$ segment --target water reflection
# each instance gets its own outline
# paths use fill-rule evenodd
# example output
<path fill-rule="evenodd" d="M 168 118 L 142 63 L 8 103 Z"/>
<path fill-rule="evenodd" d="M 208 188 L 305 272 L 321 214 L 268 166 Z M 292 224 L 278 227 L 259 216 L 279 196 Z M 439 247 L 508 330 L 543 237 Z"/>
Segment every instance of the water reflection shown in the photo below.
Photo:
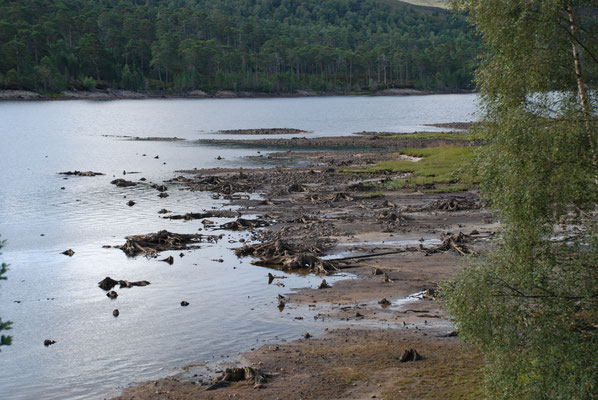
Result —
<path fill-rule="evenodd" d="M 246 233 L 228 233 L 218 244 L 203 244 L 200 250 L 162 253 L 161 258 L 172 255 L 176 260 L 173 265 L 142 257 L 130 258 L 117 249 L 101 246 L 123 244 L 125 236 L 165 230 L 193 234 L 203 227 L 200 221 L 173 221 L 161 218 L 158 212 L 162 207 L 179 214 L 229 206 L 205 193 L 191 193 L 169 184 L 169 198 L 161 199 L 151 187 L 117 188 L 109 182 L 127 171 L 140 171 L 125 178 L 160 183 L 182 169 L 259 165 L 260 160 L 247 161 L 246 157 L 258 155 L 256 149 L 203 146 L 191 142 L 219 129 L 286 127 L 313 130 L 315 135 L 342 135 L 361 130 L 413 130 L 425 123 L 465 120 L 473 109 L 474 96 L 427 96 L 420 98 L 364 98 L 213 100 L 149 100 L 145 101 L 4 103 L 0 105 L 0 232 L 9 243 L 0 259 L 11 264 L 7 281 L 0 282 L 0 317 L 14 322 L 14 345 L 2 350 L 0 358 L 0 391 L 16 399 L 45 398 L 103 398 L 117 393 L 123 385 L 180 371 L 180 366 L 195 362 L 214 362 L 240 354 L 261 343 L 300 337 L 307 329 L 314 335 L 326 328 L 323 322 L 307 318 L 296 320 L 297 309 L 278 310 L 277 296 L 299 287 L 316 287 L 322 279 L 314 276 L 286 276 L 284 288 L 268 284 L 267 270 L 236 258 L 230 250 L 242 238 L 250 240 Z M 117 300 L 109 300 L 96 283 L 108 276 L 117 279 L 150 281 L 152 285 L 119 290 Z M 129 141 L 103 135 L 182 137 L 186 142 Z M 56 173 L 75 169 L 99 171 L 107 175 L 94 177 L 65 177 Z M 59 254 L 70 247 L 76 252 L 72 258 Z M 51 347 L 42 346 L 45 339 L 57 340 Z M 329 283 L 348 277 L 326 278 Z M 126 206 L 129 199 L 137 203 L 132 207 Z M 191 304 L 181 308 L 182 299 Z M 118 319 L 111 313 L 119 308 Z"/>

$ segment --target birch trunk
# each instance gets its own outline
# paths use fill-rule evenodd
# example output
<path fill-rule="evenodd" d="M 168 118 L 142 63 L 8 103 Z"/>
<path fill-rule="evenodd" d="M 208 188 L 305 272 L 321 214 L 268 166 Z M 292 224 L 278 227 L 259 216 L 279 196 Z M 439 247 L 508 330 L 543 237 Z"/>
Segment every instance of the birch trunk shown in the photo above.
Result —
<path fill-rule="evenodd" d="M 574 61 L 577 85 L 578 87 L 578 94 L 582 109 L 583 114 L 586 121 L 587 134 L 591 149 L 594 167 L 596 168 L 595 182 L 598 186 L 598 154 L 596 150 L 596 144 L 590 127 L 588 118 L 590 114 L 590 108 L 585 87 L 583 78 L 582 67 L 578 46 L 574 39 L 577 33 L 577 27 L 572 7 L 569 5 L 567 9 L 572 37 L 570 40 L 572 47 L 572 53 Z"/>

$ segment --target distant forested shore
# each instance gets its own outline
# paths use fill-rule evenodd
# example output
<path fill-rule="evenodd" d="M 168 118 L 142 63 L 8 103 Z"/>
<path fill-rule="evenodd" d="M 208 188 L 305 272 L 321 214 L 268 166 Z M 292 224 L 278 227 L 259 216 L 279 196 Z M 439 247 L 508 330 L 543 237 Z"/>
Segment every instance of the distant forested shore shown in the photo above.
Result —
<path fill-rule="evenodd" d="M 0 0 L 0 90 L 24 90 L 42 93 L 127 91 L 143 93 L 187 93 L 201 91 L 214 95 L 219 91 L 259 94 L 343 93 L 380 92 L 390 89 L 412 89 L 425 91 L 448 92 L 473 89 L 473 71 L 480 46 L 464 19 L 440 9 L 411 6 L 394 0 L 166 0 Z"/>
<path fill-rule="evenodd" d="M 318 92 L 299 90 L 292 92 L 256 92 L 219 90 L 215 92 L 206 92 L 201 90 L 179 91 L 164 92 L 159 90 L 144 92 L 107 88 L 109 89 L 75 90 L 68 90 L 58 93 L 42 93 L 26 90 L 0 90 L 0 101 L 29 101 L 52 100 L 105 100 L 128 99 L 185 98 L 205 99 L 210 98 L 220 99 L 233 98 L 273 98 L 343 96 L 417 96 L 437 94 L 465 94 L 474 93 L 474 91 L 466 90 L 435 91 L 411 89 L 386 89 L 377 91 L 345 92 L 338 91 Z"/>

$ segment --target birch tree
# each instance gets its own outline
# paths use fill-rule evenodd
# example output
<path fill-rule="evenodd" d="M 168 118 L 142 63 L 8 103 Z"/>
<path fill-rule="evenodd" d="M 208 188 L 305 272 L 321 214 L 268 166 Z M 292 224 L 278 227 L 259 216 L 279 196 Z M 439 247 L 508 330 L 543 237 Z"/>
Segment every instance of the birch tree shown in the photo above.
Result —
<path fill-rule="evenodd" d="M 488 141 L 478 155 L 477 166 L 483 182 L 481 188 L 483 195 L 489 199 L 502 223 L 500 238 L 489 254 L 474 263 L 446 287 L 447 304 L 465 341 L 479 345 L 487 358 L 487 397 L 496 399 L 598 399 L 598 200 L 596 138 L 598 130 L 596 92 L 598 77 L 598 0 L 455 0 L 452 6 L 467 11 L 487 49 L 476 79 L 482 97 L 484 117 L 476 130 Z"/>

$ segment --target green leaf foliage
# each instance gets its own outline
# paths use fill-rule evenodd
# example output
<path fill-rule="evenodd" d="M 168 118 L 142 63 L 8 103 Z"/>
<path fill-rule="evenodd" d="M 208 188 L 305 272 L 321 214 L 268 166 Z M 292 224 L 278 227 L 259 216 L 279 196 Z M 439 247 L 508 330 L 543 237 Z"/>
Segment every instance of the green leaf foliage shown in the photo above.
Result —
<path fill-rule="evenodd" d="M 488 360 L 486 394 L 492 399 L 598 399 L 598 195 L 596 143 L 598 128 L 596 93 L 598 78 L 598 1 L 534 0 L 507 0 L 501 1 L 459 0 L 452 4 L 468 11 L 488 50 L 476 79 L 483 96 L 486 116 L 478 128 L 488 143 L 480 149 L 476 163 L 483 193 L 495 208 L 503 226 L 500 238 L 487 256 L 469 266 L 459 277 L 445 285 L 446 302 L 464 339 L 480 346 Z"/>

